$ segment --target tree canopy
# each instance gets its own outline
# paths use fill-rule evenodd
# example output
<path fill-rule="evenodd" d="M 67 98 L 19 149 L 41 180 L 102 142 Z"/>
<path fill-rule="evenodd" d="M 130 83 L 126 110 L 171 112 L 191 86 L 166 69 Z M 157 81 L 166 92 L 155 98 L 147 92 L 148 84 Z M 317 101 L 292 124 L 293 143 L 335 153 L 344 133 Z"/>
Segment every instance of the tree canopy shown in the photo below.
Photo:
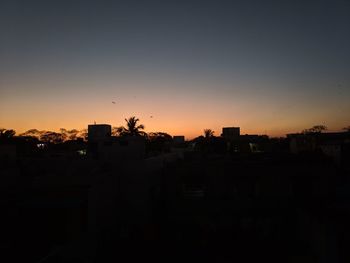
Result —
<path fill-rule="evenodd" d="M 322 132 L 327 130 L 328 128 L 324 125 L 316 125 L 308 129 L 303 130 L 302 133 L 306 134 L 313 133 L 322 133 Z"/>
<path fill-rule="evenodd" d="M 204 129 L 204 137 L 208 139 L 209 138 L 214 136 L 214 131 L 210 129 Z"/>
<path fill-rule="evenodd" d="M 0 138 L 3 139 L 8 139 L 13 137 L 16 133 L 14 130 L 10 129 L 8 129 L 0 128 Z"/>
<path fill-rule="evenodd" d="M 138 125 L 139 119 L 134 116 L 127 119 L 125 119 L 126 123 L 126 127 L 122 126 L 118 128 L 117 128 L 116 132 L 119 133 L 120 136 L 144 136 L 147 134 L 143 131 L 145 127 L 143 124 Z"/>

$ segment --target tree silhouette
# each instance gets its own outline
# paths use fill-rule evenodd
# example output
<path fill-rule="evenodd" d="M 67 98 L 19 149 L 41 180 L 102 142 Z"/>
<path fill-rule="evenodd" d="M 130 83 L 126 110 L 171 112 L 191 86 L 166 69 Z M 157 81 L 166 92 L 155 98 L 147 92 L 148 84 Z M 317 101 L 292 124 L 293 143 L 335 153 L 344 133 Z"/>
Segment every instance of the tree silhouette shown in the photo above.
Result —
<path fill-rule="evenodd" d="M 0 138 L 3 139 L 9 139 L 13 137 L 15 137 L 13 136 L 17 133 L 15 131 L 11 129 L 7 129 L 1 128 L 0 131 Z"/>
<path fill-rule="evenodd" d="M 20 135 L 20 136 L 25 137 L 30 137 L 37 138 L 39 140 L 41 136 L 45 131 L 40 131 L 36 129 L 32 129 L 28 130 L 25 132 L 21 134 Z"/>
<path fill-rule="evenodd" d="M 64 128 L 60 128 L 60 132 L 59 133 L 51 131 L 46 131 L 44 130 L 40 131 L 36 129 L 31 129 L 19 135 L 19 136 L 24 137 L 28 137 L 35 138 L 44 142 L 57 143 L 59 143 L 70 140 L 76 140 L 80 138 L 84 139 L 85 140 L 87 136 L 87 131 L 88 130 L 84 129 L 80 131 L 75 129 L 69 130 L 68 130 Z"/>
<path fill-rule="evenodd" d="M 76 140 L 77 138 L 77 134 L 78 136 L 79 131 L 75 129 L 70 130 L 68 132 L 68 136 L 69 140 Z"/>
<path fill-rule="evenodd" d="M 66 140 L 68 137 L 68 130 L 64 129 L 65 128 L 60 128 L 60 133 L 62 141 L 62 142 Z"/>
<path fill-rule="evenodd" d="M 124 126 L 118 128 L 118 133 L 122 136 L 144 136 L 147 134 L 143 131 L 145 127 L 142 124 L 138 125 L 139 119 L 134 116 L 127 119 L 125 119 L 126 123 L 126 127 L 122 127 Z"/>
<path fill-rule="evenodd" d="M 214 131 L 210 129 L 204 129 L 204 136 L 206 139 L 210 138 L 214 136 Z"/>
<path fill-rule="evenodd" d="M 84 139 L 82 140 L 87 141 L 88 135 L 88 130 L 86 129 L 81 129 L 83 130 L 79 130 L 76 137 L 78 139 Z"/>
<path fill-rule="evenodd" d="M 62 133 L 52 132 L 53 131 L 48 131 L 46 132 L 40 136 L 40 140 L 46 143 L 51 143 L 56 144 L 61 143 L 63 142 L 65 138 L 63 134 L 62 136 Z"/>
<path fill-rule="evenodd" d="M 69 130 L 62 128 L 60 130 L 61 135 L 62 133 L 63 139 L 64 141 L 69 140 L 76 140 L 78 136 L 79 131 L 75 129 Z"/>
<path fill-rule="evenodd" d="M 121 127 L 112 127 L 111 135 L 113 136 L 117 136 L 117 137 L 122 135 L 120 133 L 123 129 L 123 127 L 119 126 Z"/>
<path fill-rule="evenodd" d="M 312 127 L 313 128 L 303 130 L 302 133 L 306 134 L 315 133 L 321 133 L 326 130 L 329 129 L 324 125 L 316 125 Z"/>
<path fill-rule="evenodd" d="M 168 142 L 172 141 L 172 136 L 167 133 L 163 132 L 150 132 L 148 135 L 149 142 L 150 141 L 163 141 L 161 142 L 170 141 Z"/>

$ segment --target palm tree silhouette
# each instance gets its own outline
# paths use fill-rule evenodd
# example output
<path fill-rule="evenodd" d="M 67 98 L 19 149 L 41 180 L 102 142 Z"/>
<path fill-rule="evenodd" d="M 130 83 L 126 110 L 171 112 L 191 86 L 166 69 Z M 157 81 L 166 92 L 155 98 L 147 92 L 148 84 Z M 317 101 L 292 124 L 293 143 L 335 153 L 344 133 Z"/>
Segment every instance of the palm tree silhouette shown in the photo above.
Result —
<path fill-rule="evenodd" d="M 120 130 L 118 131 L 121 136 L 145 136 L 146 133 L 143 131 L 141 131 L 145 128 L 143 124 L 137 125 L 137 124 L 139 121 L 139 119 L 134 116 L 127 119 L 125 119 L 126 123 L 126 128 L 124 127 L 123 126 L 118 128 Z"/>

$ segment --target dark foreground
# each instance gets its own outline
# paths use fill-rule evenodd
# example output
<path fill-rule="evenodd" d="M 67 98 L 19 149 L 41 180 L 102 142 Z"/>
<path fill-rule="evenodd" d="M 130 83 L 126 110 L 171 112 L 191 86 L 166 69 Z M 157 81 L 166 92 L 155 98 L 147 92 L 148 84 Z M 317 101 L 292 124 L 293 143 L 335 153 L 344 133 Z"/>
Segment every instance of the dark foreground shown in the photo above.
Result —
<path fill-rule="evenodd" d="M 34 160 L 20 166 L 19 175 L 15 181 L 7 180 L 2 190 L 1 255 L 5 262 L 135 262 L 143 261 L 162 262 L 255 262 L 259 261 L 276 262 L 349 262 L 350 258 L 348 251 L 350 236 L 349 220 L 350 210 L 350 177 L 346 171 L 338 168 L 330 161 L 321 157 L 258 154 L 246 156 L 228 156 L 222 155 L 200 156 L 188 153 L 183 160 L 172 160 L 152 158 L 146 161 L 117 163 L 105 163 L 80 160 L 42 161 Z M 46 176 L 36 176 L 40 173 Z"/>

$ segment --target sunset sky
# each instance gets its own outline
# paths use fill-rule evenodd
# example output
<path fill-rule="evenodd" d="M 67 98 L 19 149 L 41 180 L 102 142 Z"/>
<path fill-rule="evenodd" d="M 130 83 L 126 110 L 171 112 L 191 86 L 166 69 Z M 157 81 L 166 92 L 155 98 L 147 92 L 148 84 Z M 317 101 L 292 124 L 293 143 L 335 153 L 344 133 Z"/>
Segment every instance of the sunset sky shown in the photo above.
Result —
<path fill-rule="evenodd" d="M 92 123 L 106 123 L 115 126 L 124 125 L 124 118 L 136 115 L 146 127 L 146 131 L 163 131 L 175 135 L 185 135 L 188 139 L 202 134 L 204 128 L 211 128 L 220 136 L 222 126 L 240 126 L 242 133 L 264 134 L 279 136 L 291 132 L 297 132 L 317 124 L 324 124 L 331 130 L 338 130 L 350 124 L 350 0 L 310 1 L 261 1 L 178 0 L 174 1 L 87 1 L 12 0 L 0 2 L 0 127 L 15 129 L 18 133 L 33 128 L 50 130 L 83 128 Z"/>

